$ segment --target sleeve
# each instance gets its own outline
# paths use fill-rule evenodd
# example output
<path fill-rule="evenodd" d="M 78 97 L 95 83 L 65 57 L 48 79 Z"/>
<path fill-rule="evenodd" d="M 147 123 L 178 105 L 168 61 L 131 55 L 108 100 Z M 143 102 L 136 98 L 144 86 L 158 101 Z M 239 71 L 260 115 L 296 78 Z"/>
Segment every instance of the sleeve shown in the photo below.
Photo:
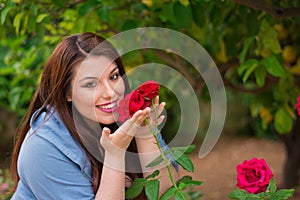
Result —
<path fill-rule="evenodd" d="M 74 162 L 51 142 L 41 137 L 35 135 L 25 141 L 19 156 L 19 162 L 18 167 L 20 178 L 27 186 L 35 197 L 42 200 L 48 200 L 89 199 L 94 199 L 94 194 L 92 184 L 84 175 L 79 165 Z"/>

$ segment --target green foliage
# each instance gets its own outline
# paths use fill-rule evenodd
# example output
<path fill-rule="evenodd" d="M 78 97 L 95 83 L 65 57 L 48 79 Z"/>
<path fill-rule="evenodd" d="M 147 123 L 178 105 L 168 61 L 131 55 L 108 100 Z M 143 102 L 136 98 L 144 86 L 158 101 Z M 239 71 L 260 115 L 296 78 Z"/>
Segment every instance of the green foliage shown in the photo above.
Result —
<path fill-rule="evenodd" d="M 159 188 L 160 184 L 159 180 L 155 179 L 151 180 L 147 181 L 147 182 L 145 186 L 146 189 L 145 190 L 147 196 L 149 200 L 157 200 L 159 195 Z"/>
<path fill-rule="evenodd" d="M 229 194 L 229 198 L 231 199 L 240 200 L 253 200 L 257 199 L 266 200 L 286 200 L 292 198 L 294 193 L 294 189 L 282 189 L 278 190 L 273 178 L 270 181 L 270 182 L 266 191 L 256 194 L 246 193 L 248 192 L 238 189 L 233 191 Z"/>
<path fill-rule="evenodd" d="M 172 197 L 179 200 L 182 199 L 198 199 L 202 196 L 200 192 L 192 190 L 191 187 L 203 185 L 203 181 L 193 180 L 191 176 L 184 176 L 176 182 L 176 186 L 174 185 L 165 191 L 160 198 L 161 200 L 168 199 Z M 145 187 L 145 191 L 148 198 L 154 200 L 158 199 L 159 189 L 159 180 L 157 179 L 160 171 L 156 171 L 144 178 L 139 178 L 135 179 L 131 187 L 126 190 L 126 198 L 129 199 L 133 198 L 137 196 L 141 193 L 143 188 Z M 187 155 L 195 149 L 195 144 L 187 147 L 174 147 L 170 149 L 177 163 L 184 169 L 189 172 L 193 172 L 194 168 L 193 163 Z M 145 167 L 153 167 L 159 164 L 164 160 L 162 155 L 160 155 Z M 187 187 L 191 189 L 187 192 Z M 167 151 L 163 153 L 168 153 Z"/>
<path fill-rule="evenodd" d="M 299 33 L 300 21 L 298 17 L 275 18 L 266 12 L 237 4 L 231 1 L 187 0 L 160 1 L 156 0 L 135 0 L 131 1 L 123 0 L 118 1 L 102 0 L 67 1 L 49 0 L 36 1 L 0 0 L 0 7 L 0 76 L 0 104 L 9 108 L 20 116 L 24 114 L 38 82 L 42 68 L 53 48 L 61 38 L 67 35 L 88 31 L 95 32 L 107 37 L 125 30 L 138 27 L 149 26 L 163 27 L 173 29 L 188 35 L 200 43 L 205 48 L 220 67 L 225 63 L 239 62 L 239 68 L 232 68 L 223 75 L 230 82 L 238 85 L 245 89 L 258 89 L 267 87 L 269 92 L 273 93 L 272 101 L 267 105 L 261 101 L 262 107 L 269 110 L 272 119 L 266 123 L 273 123 L 277 132 L 287 133 L 291 128 L 280 128 L 280 120 L 275 120 L 275 116 L 279 109 L 285 109 L 293 123 L 295 110 L 294 106 L 296 97 L 295 93 L 299 88 L 295 81 L 288 86 L 295 90 L 287 93 L 281 93 L 283 87 L 277 79 L 281 80 L 289 76 L 296 80 L 300 74 L 300 38 Z M 151 56 L 146 56 L 141 53 L 137 53 L 134 58 L 128 59 L 127 66 L 136 66 L 137 61 L 144 63 L 154 58 L 157 62 L 157 57 L 154 52 Z M 283 1 L 269 0 L 269 5 L 283 8 L 299 6 L 299 0 L 293 1 Z M 184 66 L 197 83 L 199 80 L 199 74 L 185 63 Z M 178 124 L 179 118 L 169 119 L 174 124 Z M 247 106 L 252 109 L 252 102 Z M 293 49 L 291 52 L 284 49 Z M 265 123 L 261 126 L 267 127 Z M 177 132 L 173 130 L 169 132 Z"/>
<path fill-rule="evenodd" d="M 192 152 L 195 148 L 195 145 L 190 145 L 192 146 L 184 147 L 171 147 L 171 152 L 175 159 L 178 164 L 184 169 L 189 172 L 193 172 L 194 171 L 194 167 L 192 162 L 188 156 L 185 154 L 188 154 Z M 146 167 L 151 167 L 155 166 L 159 164 L 163 161 L 163 159 L 162 155 L 160 155 L 147 165 Z"/>
<path fill-rule="evenodd" d="M 136 178 L 132 184 L 131 187 L 126 190 L 126 199 L 131 199 L 137 197 L 142 191 L 147 182 L 147 179 L 140 178 Z"/>

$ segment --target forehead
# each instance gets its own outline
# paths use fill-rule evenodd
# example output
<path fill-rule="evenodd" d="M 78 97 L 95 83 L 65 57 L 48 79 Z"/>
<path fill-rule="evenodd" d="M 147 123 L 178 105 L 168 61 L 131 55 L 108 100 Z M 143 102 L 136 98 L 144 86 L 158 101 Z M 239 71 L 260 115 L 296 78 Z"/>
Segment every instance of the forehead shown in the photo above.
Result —
<path fill-rule="evenodd" d="M 77 72 L 77 76 L 78 78 L 86 76 L 100 77 L 111 72 L 117 65 L 116 63 L 107 57 L 105 56 L 88 56 L 78 67 Z"/>

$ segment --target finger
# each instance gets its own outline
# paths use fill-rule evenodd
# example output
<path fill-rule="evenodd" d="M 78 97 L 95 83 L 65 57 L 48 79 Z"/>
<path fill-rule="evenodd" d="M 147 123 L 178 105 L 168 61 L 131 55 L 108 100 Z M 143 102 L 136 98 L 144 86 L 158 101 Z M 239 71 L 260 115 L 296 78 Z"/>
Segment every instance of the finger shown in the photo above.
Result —
<path fill-rule="evenodd" d="M 141 110 L 140 110 L 135 113 L 133 115 L 131 119 L 131 122 L 136 123 L 137 123 L 138 119 L 143 115 L 143 111 Z"/>
<path fill-rule="evenodd" d="M 157 114 L 160 115 L 163 111 L 166 104 L 167 103 L 163 102 L 162 103 L 161 102 L 157 108 Z"/>
<path fill-rule="evenodd" d="M 165 115 L 164 117 L 163 115 L 159 117 L 158 121 L 158 125 L 159 125 L 164 121 L 165 117 Z"/>
<path fill-rule="evenodd" d="M 142 112 L 142 113 L 137 119 L 137 124 L 140 125 L 144 123 L 147 118 L 149 118 L 151 110 L 148 106 L 147 108 L 145 108 Z"/>
<path fill-rule="evenodd" d="M 154 100 L 154 104 L 157 105 L 159 104 L 159 95 L 157 95 Z"/>
<path fill-rule="evenodd" d="M 132 117 L 131 120 L 135 125 L 139 125 L 142 124 L 149 115 L 150 111 L 150 108 L 148 107 L 143 110 L 140 110 L 135 113 Z"/>
<path fill-rule="evenodd" d="M 102 131 L 102 135 L 108 139 L 109 139 L 110 133 L 111 132 L 109 128 L 105 127 L 104 127 Z"/>
<path fill-rule="evenodd" d="M 110 133 L 110 129 L 105 127 L 104 129 L 103 127 L 102 134 L 102 135 L 100 139 L 100 143 L 103 147 L 107 145 L 109 143 L 110 139 L 109 140 Z"/>

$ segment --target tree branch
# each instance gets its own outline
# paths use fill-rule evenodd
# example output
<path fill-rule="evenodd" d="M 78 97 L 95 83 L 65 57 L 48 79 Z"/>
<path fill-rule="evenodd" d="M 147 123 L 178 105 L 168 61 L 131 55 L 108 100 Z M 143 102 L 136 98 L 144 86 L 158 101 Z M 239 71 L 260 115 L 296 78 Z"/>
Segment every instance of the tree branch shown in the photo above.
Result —
<path fill-rule="evenodd" d="M 231 0 L 234 2 L 238 4 L 244 5 L 253 9 L 258 10 L 264 11 L 276 18 L 295 17 L 296 17 L 300 16 L 300 7 L 294 7 L 284 8 L 277 6 L 272 6 L 260 0 Z"/>

